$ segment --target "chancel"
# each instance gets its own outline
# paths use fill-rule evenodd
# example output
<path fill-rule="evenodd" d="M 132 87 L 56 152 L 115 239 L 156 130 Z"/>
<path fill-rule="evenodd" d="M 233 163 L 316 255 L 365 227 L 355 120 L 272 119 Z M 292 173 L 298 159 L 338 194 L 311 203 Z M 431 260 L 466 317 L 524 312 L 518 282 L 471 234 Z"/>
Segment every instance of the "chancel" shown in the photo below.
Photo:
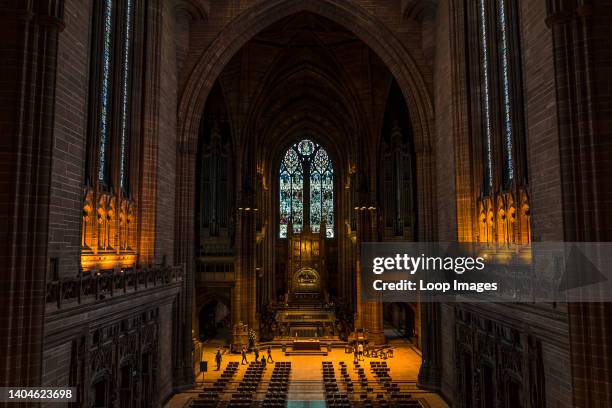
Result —
<path fill-rule="evenodd" d="M 612 242 L 612 57 L 612 6 L 609 0 L 28 0 L 0 0 L 0 208 L 1 287 L 0 385 L 20 398 L 34 387 L 74 392 L 73 401 L 27 400 L 22 406 L 119 407 L 448 407 L 469 408 L 612 407 L 611 303 L 601 302 L 437 302 L 430 293 L 437 285 L 422 268 L 414 275 L 424 285 L 410 302 L 365 296 L 365 244 L 440 243 L 479 245 L 485 264 L 512 259 L 529 271 L 535 243 Z M 382 291 L 402 292 L 411 278 L 407 260 L 381 253 L 374 274 Z M 465 271 L 455 287 L 490 294 Z M 427 262 L 429 253 L 408 254 Z M 560 271 L 573 265 L 554 261 Z M 516 292 L 528 286 L 517 279 Z"/>

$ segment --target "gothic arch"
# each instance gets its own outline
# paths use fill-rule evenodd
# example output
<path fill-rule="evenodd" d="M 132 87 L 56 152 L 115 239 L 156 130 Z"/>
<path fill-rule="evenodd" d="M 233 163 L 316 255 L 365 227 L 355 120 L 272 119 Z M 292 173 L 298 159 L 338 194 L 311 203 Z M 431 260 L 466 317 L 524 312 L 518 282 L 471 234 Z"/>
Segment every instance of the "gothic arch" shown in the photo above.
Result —
<path fill-rule="evenodd" d="M 196 297 L 196 303 L 198 311 L 205 305 L 212 301 L 216 301 L 225 305 L 229 309 L 231 310 L 231 301 L 229 297 L 219 293 L 215 294 L 216 293 L 204 293 Z"/>
<path fill-rule="evenodd" d="M 228 310 L 231 317 L 232 303 L 230 297 L 224 294 L 220 293 L 211 293 L 207 292 L 201 294 L 196 297 L 195 307 L 193 319 L 193 329 L 195 333 L 200 333 L 200 322 L 199 318 L 200 314 L 205 307 L 212 302 L 216 302 L 225 306 Z"/>
<path fill-rule="evenodd" d="M 175 263 L 183 263 L 185 267 L 183 309 L 185 313 L 183 339 L 185 346 L 183 357 L 186 367 L 188 362 L 193 312 L 191 308 L 194 291 L 195 244 L 193 223 L 195 200 L 195 159 L 197 150 L 199 129 L 207 97 L 214 83 L 230 60 L 247 42 L 261 31 L 284 18 L 300 12 L 309 12 L 326 18 L 346 28 L 373 50 L 387 67 L 399 85 L 411 114 L 417 163 L 416 172 L 418 191 L 417 207 L 422 218 L 417 235 L 419 240 L 430 240 L 434 238 L 434 183 L 432 146 L 434 110 L 432 98 L 422 73 L 408 51 L 388 27 L 357 4 L 341 0 L 269 0 L 250 7 L 230 22 L 217 36 L 213 42 L 200 57 L 187 80 L 179 102 L 177 132 L 177 166 L 175 248 Z M 377 148 L 370 148 L 365 151 L 363 159 L 366 167 L 370 167 L 376 162 Z M 245 143 L 252 144 L 254 139 L 248 138 Z"/>
<path fill-rule="evenodd" d="M 427 221 L 420 223 L 418 236 L 421 240 L 432 239 L 434 234 L 433 205 L 432 143 L 434 110 L 432 98 L 422 74 L 408 51 L 385 25 L 357 4 L 340 0 L 306 0 L 298 2 L 291 0 L 269 0 L 252 6 L 229 23 L 202 55 L 192 71 L 180 99 L 178 112 L 177 215 L 175 262 L 187 264 L 186 286 L 193 286 L 192 268 L 193 260 L 193 237 L 192 222 L 195 193 L 194 176 L 195 155 L 197 150 L 199 128 L 208 95 L 215 81 L 233 56 L 252 38 L 263 29 L 284 18 L 300 12 L 310 12 L 326 18 L 343 26 L 352 32 L 375 52 L 390 70 L 400 87 L 410 111 L 417 157 L 418 207 L 423 210 L 421 214 Z M 375 163 L 377 148 L 372 148 L 366 162 Z"/>
<path fill-rule="evenodd" d="M 403 92 L 410 110 L 413 114 L 412 118 L 417 145 L 429 145 L 432 132 L 433 102 L 421 72 L 407 50 L 386 26 L 357 4 L 338 0 L 306 0 L 298 2 L 291 0 L 269 0 L 253 6 L 237 17 L 225 27 L 200 58 L 187 81 L 179 106 L 178 119 L 179 138 L 180 143 L 192 146 L 197 143 L 198 128 L 206 99 L 215 80 L 229 61 L 240 49 L 251 38 L 263 29 L 284 18 L 299 12 L 311 12 L 322 16 L 342 25 L 355 34 L 379 56 L 393 74 Z"/>

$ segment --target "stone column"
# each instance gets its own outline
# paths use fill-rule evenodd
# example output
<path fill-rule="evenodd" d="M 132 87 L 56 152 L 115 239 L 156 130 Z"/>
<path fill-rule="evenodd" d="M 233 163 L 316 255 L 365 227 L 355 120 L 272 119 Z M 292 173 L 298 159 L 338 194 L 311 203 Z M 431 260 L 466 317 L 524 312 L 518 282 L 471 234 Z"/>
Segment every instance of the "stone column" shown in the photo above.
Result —
<path fill-rule="evenodd" d="M 142 87 L 143 93 L 143 107 L 142 114 L 144 118 L 142 126 L 141 156 L 142 170 L 139 181 L 139 200 L 138 207 L 139 227 L 138 262 L 139 266 L 152 266 L 155 262 L 156 222 L 158 165 L 159 113 L 161 66 L 161 37 L 162 13 L 157 0 L 147 3 L 147 9 L 145 13 L 148 17 L 146 24 L 147 37 L 145 40 L 148 45 L 145 57 L 144 83 Z"/>
<path fill-rule="evenodd" d="M 383 310 L 381 302 L 369 301 L 364 301 L 362 296 L 361 279 L 361 265 L 359 260 L 356 269 L 358 286 L 357 299 L 357 318 L 361 321 L 361 326 L 367 333 L 368 342 L 375 344 L 384 344 L 385 340 L 383 322 Z M 359 244 L 366 242 L 372 242 L 377 240 L 377 212 L 375 207 L 371 206 L 362 206 L 359 210 L 357 226 Z M 360 261 L 361 254 L 360 245 L 358 245 L 357 256 Z"/>
<path fill-rule="evenodd" d="M 54 138 L 53 132 L 58 34 L 63 28 L 63 0 L 41 0 L 37 1 L 0 1 L 0 33 L 3 53 L 0 65 L 0 127 L 2 131 L 0 153 L 0 213 L 4 219 L 0 232 L 0 260 L 3 270 L 3 283 L 0 290 L 0 304 L 4 312 L 0 317 L 0 353 L 3 363 L 0 386 L 40 386 L 42 367 L 43 326 L 45 306 L 51 167 Z"/>
<path fill-rule="evenodd" d="M 256 214 L 251 200 L 247 198 L 240 201 L 242 202 L 238 210 L 237 219 L 235 276 L 235 287 L 233 291 L 232 314 L 232 322 L 234 327 L 241 322 L 247 325 L 249 329 L 253 329 L 258 332 L 259 328 L 256 311 L 257 293 L 256 248 Z"/>
<path fill-rule="evenodd" d="M 609 186 L 609 178 L 612 171 L 612 163 L 609 159 L 612 136 L 612 100 L 611 96 L 612 80 L 610 73 L 612 66 L 610 43 L 612 36 L 612 15 L 609 2 L 604 0 L 583 1 L 570 0 L 562 2 L 547 2 L 548 14 L 547 23 L 551 29 L 554 47 L 554 68 L 556 91 L 563 201 L 564 241 L 612 241 L 612 191 Z M 572 303 L 568 305 L 571 367 L 572 373 L 573 407 L 612 406 L 612 394 L 609 389 L 612 382 L 612 353 L 609 344 L 612 333 L 612 303 Z"/>
<path fill-rule="evenodd" d="M 177 158 L 178 167 L 176 213 L 176 223 L 175 264 L 183 266 L 182 291 L 179 304 L 179 315 L 181 320 L 178 324 L 179 330 L 177 334 L 177 341 L 183 346 L 179 348 L 179 355 L 175 362 L 175 373 L 174 380 L 176 386 L 185 387 L 193 384 L 194 380 L 192 354 L 195 334 L 192 329 L 198 325 L 193 323 L 197 318 L 195 314 L 194 305 L 195 279 L 195 254 L 194 248 L 195 236 L 194 232 L 195 212 L 195 197 L 196 185 L 195 181 L 196 161 L 196 149 L 193 143 L 187 142 L 179 146 Z"/>
<path fill-rule="evenodd" d="M 421 338 L 422 364 L 419 371 L 418 378 L 418 383 L 419 387 L 430 390 L 439 390 L 441 382 L 441 363 L 440 356 L 441 332 L 440 327 L 441 311 L 439 303 L 427 302 L 426 294 L 422 294 L 421 299 L 421 308 Z"/>

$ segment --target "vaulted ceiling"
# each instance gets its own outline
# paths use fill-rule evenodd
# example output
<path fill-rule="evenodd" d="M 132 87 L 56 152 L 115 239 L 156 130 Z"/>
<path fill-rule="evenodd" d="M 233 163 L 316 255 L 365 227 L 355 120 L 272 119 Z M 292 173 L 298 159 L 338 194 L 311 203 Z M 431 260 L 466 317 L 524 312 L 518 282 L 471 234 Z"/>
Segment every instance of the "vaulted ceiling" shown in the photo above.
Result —
<path fill-rule="evenodd" d="M 279 152 L 299 138 L 312 137 L 327 146 L 331 153 L 355 151 L 355 146 L 362 144 L 377 146 L 392 78 L 390 71 L 372 50 L 352 33 L 334 22 L 310 13 L 300 13 L 284 19 L 262 31 L 247 43 L 225 68 L 218 80 L 224 99 L 235 145 L 239 145 L 248 138 L 255 137 L 259 146 L 271 146 L 260 151 L 260 160 L 275 161 Z"/>

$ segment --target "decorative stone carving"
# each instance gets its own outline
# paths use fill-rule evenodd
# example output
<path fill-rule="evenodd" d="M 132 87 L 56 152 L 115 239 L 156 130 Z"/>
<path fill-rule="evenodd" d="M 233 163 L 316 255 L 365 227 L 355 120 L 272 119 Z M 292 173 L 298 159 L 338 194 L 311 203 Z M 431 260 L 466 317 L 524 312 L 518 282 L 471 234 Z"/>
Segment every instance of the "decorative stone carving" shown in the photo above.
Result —
<path fill-rule="evenodd" d="M 531 225 L 529 201 L 527 193 L 525 189 L 520 189 L 515 192 L 514 191 L 502 193 L 491 196 L 483 196 L 478 199 L 478 215 L 477 220 L 478 224 L 479 242 L 493 244 L 527 244 L 531 242 Z"/>
<path fill-rule="evenodd" d="M 471 403 L 475 406 L 481 406 L 483 380 L 482 375 L 485 365 L 494 372 L 493 390 L 494 394 L 493 399 L 499 402 L 507 401 L 510 388 L 506 385 L 510 381 L 516 384 L 527 384 L 526 378 L 528 374 L 525 370 L 529 365 L 529 355 L 523 343 L 525 336 L 516 329 L 498 321 L 486 319 L 471 319 L 472 313 L 457 307 L 455 313 L 456 317 L 455 334 L 455 343 L 456 355 L 455 359 L 456 375 L 455 380 L 457 384 L 455 398 L 458 407 L 466 407 L 465 402 L 467 397 L 465 388 L 467 383 L 471 384 Z M 467 371 L 465 357 L 469 355 L 471 360 L 469 370 L 472 374 L 472 378 L 468 381 L 464 377 Z M 519 400 L 524 401 L 529 399 L 530 389 L 525 388 L 520 390 Z"/>
<path fill-rule="evenodd" d="M 135 314 L 120 322 L 97 328 L 90 333 L 89 368 L 88 376 L 89 386 L 84 388 L 92 394 L 100 389 L 94 391 L 94 384 L 100 381 L 107 381 L 105 401 L 113 401 L 117 398 L 116 391 L 121 388 L 121 368 L 129 365 L 132 385 L 146 382 L 149 394 L 153 396 L 157 386 L 155 372 L 157 359 L 158 323 L 158 310 L 154 309 Z M 129 394 L 122 397 L 135 401 L 146 398 L 139 394 L 137 387 L 123 387 L 123 393 L 127 392 Z M 145 373 L 141 367 L 145 354 L 150 355 L 152 367 Z M 90 395 L 82 400 L 91 400 L 95 395 Z"/>

